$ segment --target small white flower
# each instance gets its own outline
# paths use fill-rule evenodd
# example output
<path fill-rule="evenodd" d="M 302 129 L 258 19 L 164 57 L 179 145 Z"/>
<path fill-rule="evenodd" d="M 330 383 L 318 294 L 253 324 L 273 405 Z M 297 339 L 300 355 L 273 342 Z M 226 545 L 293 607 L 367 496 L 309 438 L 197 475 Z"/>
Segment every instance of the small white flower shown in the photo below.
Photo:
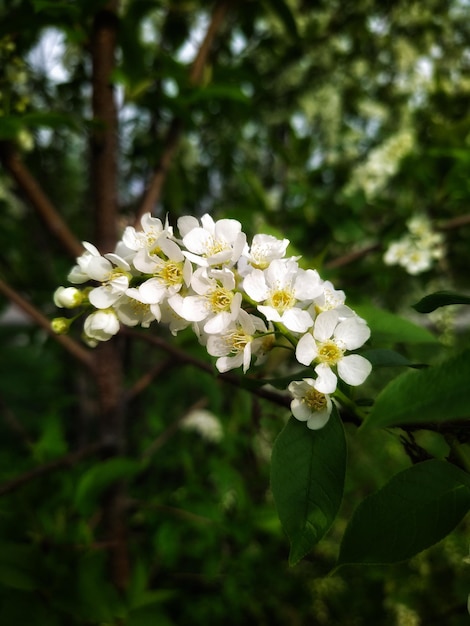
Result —
<path fill-rule="evenodd" d="M 94 257 L 101 257 L 100 253 L 94 245 L 88 242 L 81 242 L 85 249 L 85 252 L 76 259 L 77 263 L 71 270 L 68 275 L 69 282 L 76 284 L 81 284 L 90 280 L 90 277 L 87 270 L 89 264 Z"/>
<path fill-rule="evenodd" d="M 90 303 L 97 308 L 104 309 L 109 307 L 116 303 L 119 298 L 123 295 L 129 286 L 130 272 L 130 266 L 125 260 L 114 254 L 110 253 L 103 256 L 93 257 L 88 264 L 87 269 L 88 274 L 91 279 L 102 283 L 102 285 L 91 290 L 88 295 Z"/>
<path fill-rule="evenodd" d="M 232 219 L 221 219 L 216 222 L 207 214 L 201 217 L 201 227 L 193 219 L 181 218 L 177 221 L 180 232 L 183 236 L 183 243 L 187 250 L 185 254 L 189 260 L 201 266 L 217 266 L 225 264 L 232 265 L 237 262 L 246 244 L 246 236 L 241 230 L 241 223 Z"/>
<path fill-rule="evenodd" d="M 209 276 L 205 268 L 200 268 L 193 274 L 191 285 L 196 295 L 181 297 L 177 294 L 167 299 L 170 305 L 181 318 L 193 322 L 204 322 L 203 331 L 208 334 L 221 333 L 234 320 L 239 316 L 242 300 L 242 294 L 235 291 L 235 278 L 233 273 L 227 268 L 219 270 L 212 270 Z"/>
<path fill-rule="evenodd" d="M 272 261 L 276 259 L 280 259 L 284 257 L 289 243 L 287 239 L 280 240 L 273 236 L 264 234 L 256 234 L 253 238 L 250 248 L 246 248 L 239 260 L 238 269 L 241 276 L 245 276 L 252 268 L 263 270 L 267 268 Z"/>
<path fill-rule="evenodd" d="M 154 248 L 159 238 L 163 236 L 170 237 L 174 234 L 167 221 L 164 226 L 162 222 L 159 218 L 152 217 L 150 213 L 147 213 L 142 216 L 141 221 L 142 231 L 137 231 L 134 227 L 130 226 L 126 227 L 122 237 L 122 241 L 128 249 L 136 251 L 144 249 L 150 249 Z"/>
<path fill-rule="evenodd" d="M 329 395 L 320 392 L 316 387 L 316 381 L 307 377 L 301 381 L 294 381 L 289 384 L 288 389 L 293 397 L 291 404 L 291 410 L 294 417 L 300 421 L 306 421 L 309 429 L 316 430 L 322 428 L 329 420 L 332 410 L 332 401 Z"/>
<path fill-rule="evenodd" d="M 266 270 L 255 269 L 244 278 L 243 287 L 249 297 L 259 304 L 257 309 L 270 321 L 284 324 L 286 328 L 294 332 L 305 333 L 313 324 L 313 320 L 310 314 L 301 307 L 309 305 L 314 299 L 322 293 L 319 274 L 314 270 L 302 270 L 294 259 L 274 259 Z"/>
<path fill-rule="evenodd" d="M 84 325 L 84 332 L 87 339 L 97 342 L 102 341 L 106 341 L 118 333 L 120 326 L 119 321 L 114 311 L 110 309 L 106 310 L 100 310 L 90 314 L 85 320 Z"/>
<path fill-rule="evenodd" d="M 266 333 L 267 328 L 261 319 L 241 309 L 237 319 L 229 324 L 227 328 L 220 334 L 210 335 L 207 339 L 207 350 L 210 355 L 218 357 L 216 364 L 218 371 L 222 373 L 243 365 L 243 371 L 245 374 L 250 365 L 252 356 L 263 349 L 263 343 L 262 339 L 256 339 L 255 332 Z"/>
<path fill-rule="evenodd" d="M 223 430 L 219 419 L 212 413 L 206 410 L 200 409 L 194 409 L 187 414 L 180 426 L 185 430 L 192 430 L 196 432 L 204 439 L 210 442 L 216 443 L 220 442 L 223 437 Z"/>
<path fill-rule="evenodd" d="M 314 368 L 317 375 L 316 389 L 327 394 L 335 392 L 337 382 L 337 375 L 332 371 L 333 367 L 337 369 L 338 376 L 349 385 L 356 386 L 363 383 L 371 371 L 371 365 L 369 361 L 360 355 L 345 355 L 345 350 L 353 350 L 361 347 L 370 336 L 370 330 L 364 320 L 356 316 L 340 320 L 339 313 L 333 309 L 319 314 L 315 321 L 313 331 L 302 336 L 297 345 L 296 352 L 296 357 L 299 362 L 308 366 L 314 361 L 319 364 Z"/>
<path fill-rule="evenodd" d="M 134 267 L 145 274 L 153 275 L 155 284 L 160 284 L 163 290 L 162 293 L 165 297 L 169 297 L 180 291 L 183 284 L 189 286 L 192 274 L 192 267 L 190 262 L 186 259 L 178 245 L 174 242 L 162 236 L 158 240 L 155 247 L 149 250 L 145 249 L 138 251 L 134 260 Z"/>
<path fill-rule="evenodd" d="M 136 288 L 131 288 L 127 289 L 125 294 L 115 303 L 114 308 L 119 319 L 122 323 L 128 326 L 134 326 L 139 325 L 147 329 L 154 320 L 160 321 L 161 317 L 161 313 L 158 300 L 160 293 L 154 291 L 150 288 L 146 288 L 146 283 L 144 283 Z"/>

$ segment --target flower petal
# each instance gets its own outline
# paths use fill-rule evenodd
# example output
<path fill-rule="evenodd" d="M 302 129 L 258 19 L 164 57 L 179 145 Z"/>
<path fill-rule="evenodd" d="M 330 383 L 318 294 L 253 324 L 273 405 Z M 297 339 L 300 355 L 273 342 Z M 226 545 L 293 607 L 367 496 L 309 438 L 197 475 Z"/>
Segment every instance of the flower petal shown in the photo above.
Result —
<path fill-rule="evenodd" d="M 336 389 L 337 383 L 337 377 L 327 364 L 320 364 L 315 367 L 315 371 L 318 377 L 314 384 L 315 389 L 319 391 L 324 394 L 329 394 L 333 393 Z"/>
<path fill-rule="evenodd" d="M 334 310 L 328 310 L 323 312 L 322 312 L 316 317 L 315 322 L 313 334 L 316 339 L 321 342 L 328 340 L 332 336 L 337 324 L 338 320 L 338 313 Z"/>
<path fill-rule="evenodd" d="M 343 381 L 350 385 L 355 386 L 362 384 L 370 373 L 372 366 L 370 362 L 365 358 L 359 355 L 348 355 L 339 361 L 338 366 L 338 374 Z"/>
<path fill-rule="evenodd" d="M 302 364 L 307 366 L 310 365 L 317 355 L 318 351 L 317 345 L 311 333 L 307 333 L 301 337 L 297 345 L 296 350 L 296 359 Z"/>
<path fill-rule="evenodd" d="M 334 333 L 335 339 L 343 344 L 346 349 L 350 350 L 354 350 L 362 346 L 370 337 L 370 330 L 365 321 L 357 317 L 349 317 L 338 324 Z"/>

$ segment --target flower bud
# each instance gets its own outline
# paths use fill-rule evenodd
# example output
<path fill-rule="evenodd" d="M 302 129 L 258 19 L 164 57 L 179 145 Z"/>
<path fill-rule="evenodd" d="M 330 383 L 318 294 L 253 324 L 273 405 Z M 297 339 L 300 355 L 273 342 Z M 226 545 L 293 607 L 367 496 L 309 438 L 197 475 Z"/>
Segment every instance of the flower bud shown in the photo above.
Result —
<path fill-rule="evenodd" d="M 77 307 L 81 305 L 83 301 L 83 295 L 81 291 L 74 287 L 68 287 L 66 288 L 61 286 L 56 289 L 53 296 L 54 302 L 57 307 L 64 308 L 72 309 Z"/>
<path fill-rule="evenodd" d="M 71 320 L 64 317 L 54 318 L 51 322 L 51 327 L 53 331 L 57 334 L 65 334 L 68 332 L 71 322 Z"/>

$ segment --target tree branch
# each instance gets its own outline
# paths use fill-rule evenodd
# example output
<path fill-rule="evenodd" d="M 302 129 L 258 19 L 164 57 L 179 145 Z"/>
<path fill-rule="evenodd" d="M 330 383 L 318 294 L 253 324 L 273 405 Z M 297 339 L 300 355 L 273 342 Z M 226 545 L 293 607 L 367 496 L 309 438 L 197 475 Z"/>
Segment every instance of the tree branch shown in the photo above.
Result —
<path fill-rule="evenodd" d="M 180 362 L 193 366 L 215 377 L 221 381 L 240 388 L 246 389 L 238 376 L 230 373 L 225 373 L 216 375 L 213 366 L 190 355 L 179 348 L 168 343 L 158 336 L 133 330 L 126 327 L 121 330 L 122 333 L 148 342 L 171 355 Z M 249 392 L 259 397 L 285 408 L 289 408 L 291 399 L 288 397 L 261 387 L 249 388 Z"/>
<path fill-rule="evenodd" d="M 25 299 L 5 282 L 0 279 L 0 292 L 4 294 L 8 299 L 20 308 L 35 322 L 49 334 L 53 339 L 59 343 L 75 358 L 90 369 L 93 367 L 93 358 L 91 353 L 71 338 L 65 335 L 58 335 L 52 330 L 50 320 L 44 316 L 41 312 Z"/>
<path fill-rule="evenodd" d="M 379 241 L 363 248 L 349 253 L 327 262 L 324 266 L 328 269 L 334 269 L 348 265 L 356 261 L 361 259 L 371 253 L 379 250 L 383 247 Z M 456 229 L 470 225 L 470 214 L 466 214 L 449 220 L 436 227 L 436 230 L 443 232 Z"/>
<path fill-rule="evenodd" d="M 99 442 L 68 454 L 55 460 L 32 469 L 20 475 L 15 478 L 0 485 L 0 496 L 1 496 L 16 490 L 24 485 L 37 478 L 53 472 L 64 467 L 71 467 L 77 464 L 82 460 L 99 452 L 102 446 Z"/>
<path fill-rule="evenodd" d="M 183 121 L 175 116 L 170 124 L 164 142 L 162 155 L 145 190 L 136 214 L 135 224 L 138 228 L 142 216 L 148 212 L 152 212 L 154 208 L 159 202 L 165 180 L 175 154 L 179 145 L 183 128 Z M 189 81 L 191 85 L 196 86 L 201 84 L 205 67 L 215 39 L 223 24 L 234 0 L 219 0 L 215 6 L 209 26 L 191 67 Z"/>
<path fill-rule="evenodd" d="M 117 237 L 118 211 L 117 194 L 117 140 L 118 124 L 112 79 L 115 62 L 118 22 L 118 0 L 109 0 L 100 6 L 94 17 L 91 34 L 92 82 L 92 107 L 95 126 L 90 138 L 91 166 L 90 170 L 95 228 L 95 242 L 98 248 L 108 252 L 115 248 Z M 123 453 L 125 449 L 126 433 L 126 404 L 124 396 L 123 362 L 119 339 L 115 339 L 98 345 L 95 351 L 95 380 L 98 393 L 100 436 L 104 457 L 112 457 Z M 125 507 L 125 482 L 119 481 L 110 487 L 103 497 L 103 527 L 106 538 L 112 547 L 110 554 L 110 577 L 118 590 L 124 591 L 128 585 L 130 574 L 130 560 L 127 536 L 127 517 Z"/>
<path fill-rule="evenodd" d="M 97 247 L 105 251 L 113 250 L 116 242 L 117 230 L 117 116 L 112 79 L 112 73 L 115 67 L 115 53 L 118 23 L 117 10 L 118 0 L 109 0 L 95 16 L 91 36 L 92 78 L 92 87 L 93 91 L 92 102 L 94 126 L 90 141 L 91 155 L 91 178 L 95 220 L 95 242 Z"/>
<path fill-rule="evenodd" d="M 38 214 L 44 223 L 49 232 L 61 243 L 66 252 L 74 258 L 82 254 L 83 248 L 80 242 L 70 230 L 67 225 L 42 188 L 23 162 L 18 153 L 12 145 L 4 141 L 0 141 L 0 161 L 15 181 L 19 188 L 33 208 Z"/>

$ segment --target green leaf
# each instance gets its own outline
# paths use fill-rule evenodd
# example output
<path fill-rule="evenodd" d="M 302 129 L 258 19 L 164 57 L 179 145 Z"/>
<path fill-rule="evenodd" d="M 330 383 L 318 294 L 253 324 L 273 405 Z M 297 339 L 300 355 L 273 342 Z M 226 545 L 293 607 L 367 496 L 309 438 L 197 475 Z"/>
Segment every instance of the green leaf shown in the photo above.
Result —
<path fill-rule="evenodd" d="M 470 414 L 470 351 L 465 351 L 460 354 L 438 365 L 430 367 L 424 370 L 407 372 L 391 381 L 379 394 L 372 410 L 363 426 L 373 426 L 386 427 L 400 424 L 415 423 L 443 422 L 456 419 L 467 418 Z"/>
<path fill-rule="evenodd" d="M 371 330 L 372 338 L 377 341 L 383 342 L 400 343 L 436 343 L 438 340 L 430 331 L 412 322 L 390 312 L 368 305 L 361 305 L 359 306 L 354 306 L 355 311 L 366 320 Z"/>
<path fill-rule="evenodd" d="M 43 112 L 39 111 L 29 113 L 22 116 L 22 120 L 24 124 L 33 128 L 38 128 L 42 127 L 54 129 L 63 127 L 67 127 L 73 130 L 80 130 L 80 124 L 77 116 L 56 111 L 51 111 Z"/>
<path fill-rule="evenodd" d="M 272 454 L 271 471 L 271 486 L 279 517 L 282 525 L 289 538 L 291 545 L 289 563 L 293 565 L 303 558 L 327 532 L 335 518 L 342 500 L 344 484 L 346 459 L 346 444 L 342 425 L 335 408 L 329 421 L 323 429 L 314 431 L 307 428 L 305 424 L 292 417 L 276 440 Z"/>
<path fill-rule="evenodd" d="M 385 486 L 365 499 L 357 508 L 345 531 L 340 549 L 338 565 L 358 563 L 391 563 L 406 560 L 439 541 L 449 534 L 462 519 L 470 508 L 470 476 L 446 461 L 430 460 L 411 467 L 394 476 Z"/>
<path fill-rule="evenodd" d="M 265 0 L 265 4 L 267 4 L 272 11 L 276 14 L 283 24 L 286 30 L 289 34 L 294 40 L 299 40 L 299 35 L 295 18 L 292 12 L 287 3 L 283 0 Z"/>
<path fill-rule="evenodd" d="M 103 492 L 105 490 L 118 480 L 134 476 L 141 468 L 140 462 L 131 459 L 120 457 L 116 457 L 100 463 L 90 468 L 82 477 L 77 487 L 75 495 L 75 506 L 85 515 L 91 513 L 95 505 L 97 500 Z"/>
<path fill-rule="evenodd" d="M 375 367 L 400 367 L 423 368 L 428 366 L 424 364 L 414 363 L 404 356 L 394 350 L 384 349 L 372 349 L 360 353 Z"/>
<path fill-rule="evenodd" d="M 231 85 L 225 85 L 219 84 L 217 85 L 211 85 L 200 88 L 194 88 L 188 96 L 184 97 L 179 97 L 179 103 L 186 105 L 191 105 L 196 103 L 214 99 L 221 100 L 228 100 L 240 103 L 241 104 L 247 104 L 250 102 L 250 98 L 243 93 L 239 88 Z"/>
<path fill-rule="evenodd" d="M 417 303 L 413 305 L 413 308 L 420 313 L 429 313 L 440 307 L 457 304 L 470 304 L 470 297 L 461 294 L 451 293 L 453 292 L 439 291 L 424 297 Z"/>
<path fill-rule="evenodd" d="M 0 116 L 0 139 L 8 140 L 12 140 L 16 139 L 21 131 L 24 127 L 20 117 L 16 116 Z"/>
<path fill-rule="evenodd" d="M 0 546 L 0 584 L 4 585 L 7 587 L 27 591 L 35 590 L 39 585 L 36 577 L 37 551 L 34 547 L 26 545 L 10 543 L 5 543 Z"/>

